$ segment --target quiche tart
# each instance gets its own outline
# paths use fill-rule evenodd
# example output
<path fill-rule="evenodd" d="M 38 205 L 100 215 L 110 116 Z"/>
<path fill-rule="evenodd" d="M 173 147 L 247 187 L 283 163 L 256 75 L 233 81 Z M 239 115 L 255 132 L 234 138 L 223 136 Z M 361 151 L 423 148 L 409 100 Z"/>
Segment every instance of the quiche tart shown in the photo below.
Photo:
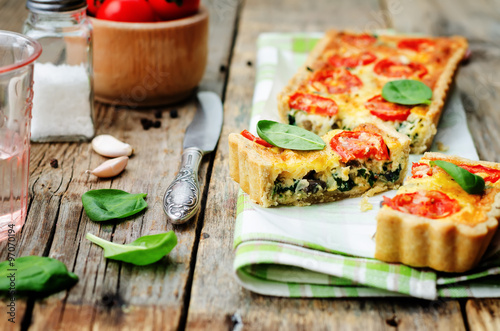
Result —
<path fill-rule="evenodd" d="M 397 132 L 393 128 L 371 124 L 362 124 L 350 131 L 337 129 L 329 132 L 322 137 L 327 146 L 321 151 L 300 151 L 285 149 L 268 145 L 257 138 L 253 139 L 246 135 L 232 133 L 229 137 L 230 175 L 250 197 L 253 201 L 265 207 L 280 205 L 306 205 L 337 200 L 343 198 L 358 196 L 364 193 L 371 194 L 398 187 L 402 183 L 407 167 L 410 141 L 408 137 Z"/>
<path fill-rule="evenodd" d="M 448 90 L 456 68 L 465 55 L 468 46 L 466 40 L 460 36 L 434 38 L 397 35 L 358 34 L 349 32 L 329 31 L 310 54 L 305 64 L 291 80 L 278 97 L 278 109 L 283 122 L 296 125 L 321 135 L 334 128 L 351 129 L 364 122 L 383 122 L 391 126 L 411 139 L 411 153 L 422 153 L 430 147 L 438 124 Z M 409 79 L 421 81 L 433 90 L 432 103 L 410 106 L 392 103 L 384 100 L 381 95 L 382 88 L 388 81 Z"/>
<path fill-rule="evenodd" d="M 438 271 L 451 272 L 464 272 L 477 265 L 489 244 L 497 228 L 500 215 L 500 164 L 481 161 L 473 161 L 458 157 L 434 153 L 426 153 L 420 161 L 412 165 L 412 174 L 398 191 L 396 196 L 391 199 L 384 197 L 383 206 L 377 216 L 376 245 L 375 258 L 389 262 L 398 262 L 417 267 L 430 267 Z M 450 162 L 482 177 L 487 185 L 481 194 L 469 194 L 447 173 L 438 166 L 429 166 L 429 161 L 442 160 Z"/>

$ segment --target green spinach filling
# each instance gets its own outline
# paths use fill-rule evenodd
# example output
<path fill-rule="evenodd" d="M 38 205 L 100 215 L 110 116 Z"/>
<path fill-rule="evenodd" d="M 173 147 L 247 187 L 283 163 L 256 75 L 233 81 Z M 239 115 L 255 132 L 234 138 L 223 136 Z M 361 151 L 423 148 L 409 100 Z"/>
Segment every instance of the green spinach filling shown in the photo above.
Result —
<path fill-rule="evenodd" d="M 274 186 L 272 192 L 272 196 L 273 198 L 276 194 L 280 196 L 280 197 L 288 191 L 295 192 L 297 186 L 300 181 L 301 180 L 296 179 L 294 180 L 294 184 L 290 186 L 285 186 L 282 179 L 278 177 L 274 182 Z"/>
<path fill-rule="evenodd" d="M 395 128 L 397 131 L 408 136 L 411 140 L 411 145 L 409 146 L 413 147 L 414 146 L 414 142 L 418 139 L 419 134 L 416 131 L 425 125 L 422 123 L 422 119 L 415 119 L 417 120 L 409 121 L 405 121 L 398 123 L 396 123 Z"/>
<path fill-rule="evenodd" d="M 388 162 L 383 165 L 383 172 L 379 173 L 375 173 L 365 168 L 358 169 L 357 173 L 358 177 L 364 177 L 372 188 L 376 181 L 380 179 L 388 182 L 395 183 L 400 177 L 400 175 L 402 168 L 399 164 L 398 168 L 392 171 L 389 168 L 392 162 Z"/>
<path fill-rule="evenodd" d="M 352 188 L 356 186 L 356 185 L 353 179 L 349 175 L 349 179 L 346 181 L 334 174 L 333 177 L 337 184 L 337 189 L 342 192 L 350 191 Z"/>
<path fill-rule="evenodd" d="M 378 180 L 394 183 L 400 178 L 402 168 L 400 164 L 396 170 L 390 170 L 392 162 L 387 162 L 383 165 L 381 173 L 375 173 L 362 166 L 361 168 L 355 169 L 351 169 L 347 181 L 346 176 L 342 176 L 337 173 L 331 175 L 337 186 L 336 189 L 341 192 L 346 192 L 351 190 L 358 185 L 362 185 L 362 183 L 357 184 L 355 180 L 358 177 L 364 178 L 372 188 Z M 326 190 L 328 186 L 327 182 L 319 178 L 319 174 L 314 171 L 311 171 L 301 179 L 294 179 L 293 184 L 286 186 L 284 178 L 278 177 L 275 181 L 271 196 L 273 198 L 278 194 L 278 198 L 282 198 L 289 191 L 291 195 L 302 192 L 308 195 L 317 193 L 321 190 Z"/>

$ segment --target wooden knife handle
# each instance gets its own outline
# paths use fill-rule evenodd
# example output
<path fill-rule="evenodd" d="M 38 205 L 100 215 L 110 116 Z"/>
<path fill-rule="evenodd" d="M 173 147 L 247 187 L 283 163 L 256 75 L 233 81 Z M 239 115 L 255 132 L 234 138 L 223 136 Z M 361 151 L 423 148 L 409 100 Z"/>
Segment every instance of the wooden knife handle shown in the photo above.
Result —
<path fill-rule="evenodd" d="M 196 214 L 200 206 L 200 189 L 198 179 L 198 170 L 203 156 L 203 152 L 195 147 L 185 149 L 182 156 L 181 167 L 175 179 L 166 190 L 163 201 L 163 208 L 168 217 L 173 224 L 183 224 Z"/>

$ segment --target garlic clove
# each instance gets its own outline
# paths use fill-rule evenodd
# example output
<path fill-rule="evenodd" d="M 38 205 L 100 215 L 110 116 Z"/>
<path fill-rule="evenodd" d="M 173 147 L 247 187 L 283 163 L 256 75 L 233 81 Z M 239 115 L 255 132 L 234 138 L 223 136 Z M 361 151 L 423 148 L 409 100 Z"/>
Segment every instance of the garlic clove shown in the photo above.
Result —
<path fill-rule="evenodd" d="M 133 149 L 130 145 L 123 142 L 110 135 L 97 135 L 92 141 L 92 147 L 95 152 L 103 156 L 110 157 L 129 156 L 133 153 Z"/>
<path fill-rule="evenodd" d="M 93 170 L 88 172 L 100 178 L 108 178 L 116 176 L 124 170 L 128 163 L 129 158 L 126 156 L 120 156 L 122 157 L 115 158 L 104 162 Z"/>

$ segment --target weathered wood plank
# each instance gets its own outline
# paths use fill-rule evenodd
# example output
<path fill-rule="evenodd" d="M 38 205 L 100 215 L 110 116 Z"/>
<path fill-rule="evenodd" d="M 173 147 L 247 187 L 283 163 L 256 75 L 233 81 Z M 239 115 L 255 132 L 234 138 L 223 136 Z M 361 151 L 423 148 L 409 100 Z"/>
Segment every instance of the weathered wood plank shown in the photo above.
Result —
<path fill-rule="evenodd" d="M 478 300 L 468 300 L 466 304 L 466 311 L 468 319 L 469 329 L 474 331 L 479 330 L 500 330 L 500 300 L 496 299 L 480 299 Z"/>
<path fill-rule="evenodd" d="M 222 95 L 225 87 L 225 83 L 227 76 L 230 51 L 232 49 L 234 29 L 238 4 L 241 0 L 204 0 L 202 3 L 208 8 L 210 20 L 209 33 L 209 42 L 208 62 L 205 74 L 199 86 L 199 90 L 206 90 L 215 92 L 220 95 Z"/>
<path fill-rule="evenodd" d="M 96 166 L 105 159 L 90 151 L 88 144 L 82 144 L 85 152 L 75 155 L 71 169 L 72 177 L 64 192 L 60 206 L 53 206 L 50 210 L 59 208 L 49 256 L 58 258 L 70 266 L 74 266 L 74 270 L 82 279 L 68 294 L 60 293 L 35 304 L 32 321 L 32 330 L 67 328 L 76 324 L 84 328 L 107 328 L 126 329 L 132 319 L 136 324 L 141 321 L 144 312 L 135 306 L 148 306 L 153 314 L 155 310 L 166 310 L 170 314 L 165 329 L 175 329 L 179 325 L 190 267 L 190 259 L 196 238 L 195 233 L 196 221 L 175 229 L 180 243 L 167 258 L 151 266 L 138 267 L 102 259 L 102 249 L 84 239 L 87 231 L 117 243 L 128 243 L 143 235 L 165 232 L 174 229 L 166 220 L 162 207 L 161 198 L 166 188 L 176 174 L 180 156 L 168 151 L 180 151 L 182 144 L 182 132 L 192 119 L 196 108 L 190 103 L 180 109 L 180 118 L 170 119 L 166 112 L 162 120 L 163 128 L 144 131 L 140 123 L 141 117 L 153 118 L 153 111 L 115 110 L 101 107 L 99 114 L 99 133 L 108 133 L 132 144 L 136 151 L 125 172 L 114 180 L 100 180 L 85 174 L 85 170 Z M 89 189 L 110 187 L 136 193 L 143 192 L 148 193 L 148 210 L 137 217 L 132 217 L 121 222 L 109 222 L 101 224 L 90 221 L 82 211 L 80 196 Z M 203 186 L 208 164 L 205 160 L 200 175 Z M 144 324 L 134 325 L 148 330 L 153 324 L 143 320 Z M 67 312 L 66 305 L 70 308 Z"/>
<path fill-rule="evenodd" d="M 70 146 L 69 144 L 32 144 L 32 153 L 34 156 L 30 161 L 30 203 L 28 215 L 26 222 L 20 233 L 16 236 L 16 246 L 15 257 L 31 255 L 46 255 L 48 252 L 47 243 L 50 242 L 53 235 L 52 230 L 55 225 L 62 195 L 67 187 L 71 173 L 71 167 L 66 163 L 71 163 L 70 159 L 80 152 L 77 145 Z M 19 329 L 22 319 L 25 314 L 26 302 L 21 298 L 16 301 L 18 305 L 16 329 Z M 6 260 L 7 256 L 6 242 L 0 243 L 0 260 Z M 50 160 L 56 157 L 59 161 L 59 168 L 53 170 L 50 166 Z M 2 324 L 6 320 L 0 319 L 0 329 Z M 71 270 L 72 264 L 65 263 Z M 32 313 L 28 311 L 28 315 Z"/>
<path fill-rule="evenodd" d="M 25 19 L 27 18 L 28 12 L 25 6 L 25 2 L 17 0 L 0 0 L 0 17 L 2 18 L 0 21 L 0 29 L 5 30 L 12 31 L 20 33 Z"/>
<path fill-rule="evenodd" d="M 255 75 L 255 69 L 246 63 L 255 61 L 257 36 L 263 31 L 323 31 L 329 28 L 349 28 L 360 30 L 386 27 L 387 19 L 377 1 L 325 1 L 305 2 L 301 1 L 273 2 L 261 0 L 247 0 L 243 8 L 226 92 L 225 113 L 225 124 L 213 168 L 203 229 L 197 258 L 187 324 L 187 328 L 196 330 L 232 328 L 242 322 L 244 329 L 312 329 L 361 329 L 365 328 L 381 330 L 397 324 L 409 329 L 427 328 L 460 329 L 464 327 L 458 303 L 452 302 L 438 302 L 434 303 L 392 300 L 308 300 L 287 299 L 261 296 L 242 289 L 236 282 L 232 273 L 232 251 L 237 185 L 230 182 L 227 162 L 228 157 L 227 136 L 230 132 L 237 132 L 248 126 Z"/>
<path fill-rule="evenodd" d="M 46 255 L 60 259 L 81 278 L 79 283 L 69 291 L 56 294 L 34 304 L 30 330 L 100 329 L 137 330 L 177 329 L 184 323 L 187 298 L 192 271 L 191 258 L 196 248 L 198 220 L 194 219 L 184 226 L 173 226 L 167 222 L 162 207 L 162 195 L 178 170 L 184 133 L 195 112 L 195 104 L 191 101 L 176 106 L 180 117 L 171 119 L 168 108 L 143 110 L 115 109 L 98 103 L 98 132 L 111 134 L 135 146 L 135 153 L 123 174 L 111 180 L 98 180 L 84 173 L 106 160 L 93 152 L 88 144 L 36 144 L 32 145 L 30 189 L 32 200 L 26 224 L 18 238 L 19 246 L 15 256 L 34 255 Z M 141 236 L 170 230 L 176 231 L 179 243 L 169 256 L 151 266 L 139 267 L 106 260 L 102 257 L 102 249 L 84 239 L 86 233 L 90 232 L 113 242 L 128 243 Z M 222 93 L 227 71 L 219 72 L 220 65 L 228 63 L 233 34 L 236 8 L 233 1 L 212 0 L 204 3 L 208 7 L 211 17 L 210 29 L 211 33 L 209 64 L 200 88 Z M 88 219 L 81 206 L 81 195 L 89 189 L 110 188 L 147 193 L 148 210 L 136 217 L 119 222 L 94 223 Z M 25 17 L 24 1 L 0 0 L 0 29 L 16 30 Z M 154 119 L 155 110 L 163 111 L 162 128 L 144 131 L 140 123 L 141 118 Z M 204 189 L 211 157 L 205 157 L 200 170 L 200 186 Z M 17 317 L 22 320 L 27 301 L 19 300 Z M 59 169 L 52 169 L 48 163 L 53 157 L 59 160 Z M 0 243 L 0 258 L 5 259 L 5 249 Z M 11 326 L 0 319 L 0 330 Z M 14 329 L 20 329 L 17 323 Z"/>
<path fill-rule="evenodd" d="M 465 1 L 441 0 L 437 1 L 427 0 L 423 1 L 401 0 L 384 0 L 385 5 L 395 28 L 399 31 L 407 32 L 424 33 L 439 35 L 452 35 L 456 34 L 466 36 L 469 41 L 486 43 L 499 45 L 500 28 L 498 24 L 500 17 L 500 13 L 498 10 L 498 1 L 491 0 Z"/>

